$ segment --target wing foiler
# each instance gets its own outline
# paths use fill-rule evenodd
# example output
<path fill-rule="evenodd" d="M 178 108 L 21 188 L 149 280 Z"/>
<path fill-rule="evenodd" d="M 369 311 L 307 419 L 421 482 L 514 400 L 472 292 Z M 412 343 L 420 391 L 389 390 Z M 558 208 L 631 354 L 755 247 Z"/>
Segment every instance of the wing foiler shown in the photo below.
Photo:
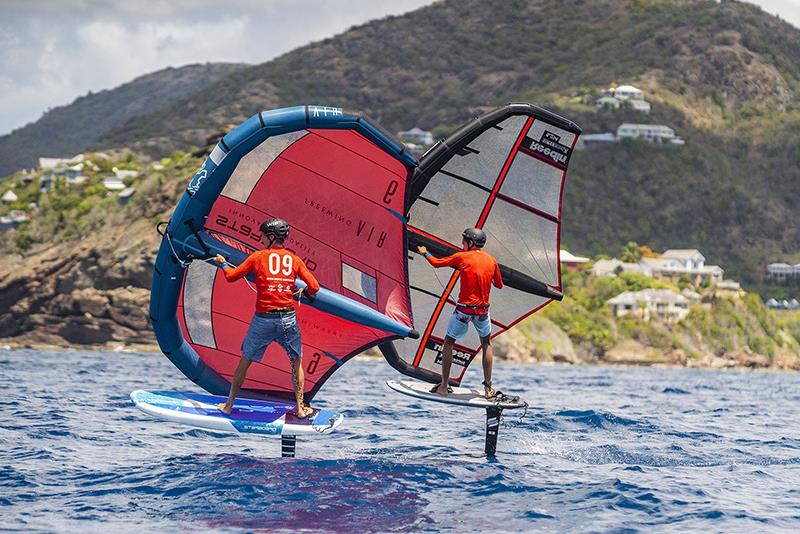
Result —
<path fill-rule="evenodd" d="M 436 256 L 445 256 L 461 250 L 461 234 L 464 228 L 473 226 L 484 229 L 488 237 L 485 250 L 497 258 L 506 288 L 492 290 L 491 311 L 494 337 L 501 334 L 554 300 L 561 300 L 561 275 L 559 259 L 563 187 L 569 161 L 581 130 L 575 123 L 531 104 L 510 104 L 490 112 L 468 123 L 432 148 L 423 156 L 409 184 L 409 204 L 407 232 L 408 250 L 415 251 L 418 245 L 424 245 Z M 387 361 L 403 374 L 431 382 L 441 380 L 441 351 L 448 321 L 455 307 L 458 287 L 458 273 L 449 269 L 434 269 L 414 251 L 408 256 L 411 303 L 415 325 L 422 335 L 418 341 L 409 339 L 382 344 L 380 348 Z M 467 337 L 454 347 L 451 384 L 458 385 L 481 346 L 475 329 L 470 329 Z"/>
<path fill-rule="evenodd" d="M 323 287 L 312 304 L 307 301 L 296 311 L 302 332 L 306 399 L 310 400 L 340 365 L 369 347 L 414 333 L 407 284 L 406 239 L 403 214 L 408 210 L 406 190 L 417 161 L 368 120 L 332 107 L 300 106 L 257 113 L 221 139 L 190 183 L 162 233 L 163 238 L 154 269 L 149 316 L 162 351 L 186 376 L 213 395 L 226 395 L 254 309 L 255 293 L 247 279 L 228 284 L 219 268 L 203 260 L 219 253 L 236 265 L 260 246 L 259 224 L 270 216 L 287 220 L 293 229 L 285 246 L 301 257 Z M 271 400 L 293 397 L 289 362 L 278 345 L 272 344 L 263 360 L 252 365 L 242 388 L 242 397 Z"/>

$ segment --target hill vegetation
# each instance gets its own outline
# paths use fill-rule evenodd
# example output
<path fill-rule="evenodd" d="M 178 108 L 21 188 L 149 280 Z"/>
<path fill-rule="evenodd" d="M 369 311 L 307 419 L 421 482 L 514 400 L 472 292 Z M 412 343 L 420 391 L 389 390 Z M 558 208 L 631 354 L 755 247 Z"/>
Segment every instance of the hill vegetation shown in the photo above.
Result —
<path fill-rule="evenodd" d="M 605 302 L 625 291 L 638 291 L 649 288 L 679 291 L 689 285 L 654 279 L 635 273 L 623 273 L 613 278 L 594 276 L 587 269 L 579 272 L 565 272 L 563 278 L 566 295 L 561 305 L 551 305 L 519 326 L 518 333 L 511 332 L 507 339 L 498 338 L 502 351 L 518 352 L 514 337 L 527 337 L 540 360 L 556 359 L 600 361 L 609 363 L 646 364 L 654 363 L 709 367 L 776 367 L 800 369 L 800 337 L 797 328 L 800 312 L 776 312 L 767 309 L 758 295 L 752 293 L 741 296 L 719 296 L 712 287 L 698 288 L 703 296 L 702 301 L 691 305 L 688 316 L 675 323 L 654 319 L 648 320 L 632 315 L 614 317 Z M 567 344 L 551 342 L 564 334 L 568 339 Z"/>
<path fill-rule="evenodd" d="M 176 151 L 170 158 L 146 164 L 130 153 L 111 158 L 98 154 L 87 154 L 88 158 L 97 168 L 86 167 L 87 180 L 81 184 L 72 185 L 57 181 L 53 190 L 45 194 L 38 193 L 38 172 L 23 195 L 36 195 L 39 205 L 30 211 L 31 218 L 15 229 L 1 234 L 0 245 L 3 254 L 0 266 L 0 335 L 8 341 L 38 344 L 145 345 L 152 348 L 154 340 L 147 316 L 152 268 L 160 238 L 154 229 L 156 222 L 167 219 L 187 180 L 200 164 L 200 158 Z M 100 183 L 113 167 L 140 170 L 141 176 L 127 181 L 137 192 L 124 204 L 115 191 L 110 191 Z M 10 180 L 20 180 L 20 172 Z"/>
<path fill-rule="evenodd" d="M 240 64 L 209 63 L 173 68 L 169 68 L 139 77 L 114 89 L 91 93 L 77 99 L 69 105 L 57 107 L 46 112 L 39 120 L 0 137 L 0 176 L 4 176 L 22 168 L 35 168 L 39 157 L 69 157 L 82 152 L 97 144 L 99 139 L 109 131 L 120 127 L 131 118 L 153 112 L 168 103 L 188 96 L 206 87 L 214 82 L 244 67 Z"/>
<path fill-rule="evenodd" d="M 257 110 L 301 103 L 318 103 L 362 110 L 393 131 L 417 125 L 442 135 L 489 106 L 522 100 L 548 107 L 578 122 L 586 133 L 614 132 L 621 122 L 668 124 L 688 143 L 676 151 L 641 143 L 625 143 L 577 153 L 572 162 L 564 206 L 564 244 L 583 254 L 598 254 L 632 240 L 662 248 L 700 248 L 711 262 L 723 265 L 728 275 L 763 290 L 764 265 L 797 252 L 800 234 L 796 221 L 800 182 L 800 31 L 752 5 L 738 2 L 617 0 L 548 2 L 536 1 L 489 2 L 470 0 L 439 2 L 414 12 L 358 26 L 339 36 L 297 49 L 272 61 L 235 72 L 189 98 L 176 101 L 155 113 L 139 116 L 103 137 L 101 144 L 137 147 L 154 155 L 204 142 L 210 132 L 247 118 Z M 633 83 L 642 88 L 654 108 L 651 114 L 596 109 L 591 102 L 612 83 Z"/>
<path fill-rule="evenodd" d="M 126 346 L 153 347 L 154 340 L 147 319 L 150 277 L 160 238 L 153 228 L 158 221 L 167 219 L 188 178 L 202 162 L 202 157 L 179 152 L 155 162 L 144 162 L 131 152 L 112 157 L 101 154 L 87 154 L 84 183 L 71 185 L 57 180 L 52 190 L 43 194 L 38 189 L 39 171 L 27 185 L 18 173 L 9 180 L 20 191 L 19 206 L 30 201 L 39 202 L 28 221 L 0 236 L 0 331 L 4 342 L 40 345 L 85 344 L 108 347 Z M 605 301 L 623 292 L 650 288 L 679 290 L 688 287 L 688 282 L 673 283 L 627 272 L 613 278 L 596 277 L 584 269 L 578 272 L 563 271 L 565 301 L 549 306 L 497 340 L 499 357 L 514 360 L 557 360 L 650 365 L 654 363 L 691 366 L 800 368 L 800 314 L 767 310 L 759 296 L 750 293 L 743 298 L 716 298 L 713 286 L 701 289 L 706 295 L 703 303 L 692 306 L 688 317 L 675 324 L 632 317 L 614 318 Z M 137 192 L 124 202 L 101 181 L 114 168 L 139 171 L 139 176 L 125 179 Z M 618 255 L 624 257 L 637 248 L 631 244 Z"/>
<path fill-rule="evenodd" d="M 800 31 L 751 5 L 737 2 L 691 1 L 569 0 L 563 1 L 442 1 L 401 16 L 391 17 L 354 28 L 341 35 L 294 50 L 274 60 L 236 72 L 190 98 L 174 102 L 164 112 L 136 118 L 103 140 L 127 145 L 166 132 L 178 143 L 198 143 L 197 127 L 217 128 L 229 122 L 237 123 L 263 108 L 304 103 L 336 105 L 364 111 L 393 131 L 417 124 L 425 128 L 458 124 L 473 116 L 475 108 L 522 100 L 552 105 L 561 95 L 607 87 L 612 82 L 639 81 L 681 112 L 690 113 L 691 123 L 719 125 L 723 116 L 721 105 L 732 115 L 797 107 L 796 93 L 800 85 Z M 206 113 L 201 126 L 195 118 L 198 112 Z"/>

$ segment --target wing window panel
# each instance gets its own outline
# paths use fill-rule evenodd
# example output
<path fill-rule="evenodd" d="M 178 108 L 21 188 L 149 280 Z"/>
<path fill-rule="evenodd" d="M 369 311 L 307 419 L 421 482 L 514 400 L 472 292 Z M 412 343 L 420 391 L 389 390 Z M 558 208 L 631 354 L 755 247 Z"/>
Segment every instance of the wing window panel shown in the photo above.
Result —
<path fill-rule="evenodd" d="M 558 242 L 558 224 L 548 219 L 497 198 L 484 226 L 488 237 L 485 250 L 494 256 L 498 262 L 554 287 L 559 287 Z"/>
<path fill-rule="evenodd" d="M 515 159 L 500 189 L 501 194 L 523 203 L 557 218 L 559 214 L 559 208 L 564 171 L 542 162 L 531 156 L 520 152 Z"/>
<path fill-rule="evenodd" d="M 216 349 L 216 343 L 212 323 L 212 295 L 217 268 L 205 262 L 196 261 L 191 263 L 187 269 L 184 285 L 183 297 L 185 322 L 190 339 L 196 344 Z"/>

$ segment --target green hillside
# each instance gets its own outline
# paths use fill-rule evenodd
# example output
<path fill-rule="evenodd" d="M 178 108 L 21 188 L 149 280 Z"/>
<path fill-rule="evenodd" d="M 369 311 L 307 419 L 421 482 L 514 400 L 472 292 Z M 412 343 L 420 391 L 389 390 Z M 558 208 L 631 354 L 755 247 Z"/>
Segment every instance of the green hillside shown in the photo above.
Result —
<path fill-rule="evenodd" d="M 591 255 L 616 250 L 621 242 L 632 241 L 649 244 L 655 251 L 670 248 L 699 248 L 711 263 L 722 265 L 727 275 L 759 288 L 765 265 L 800 250 L 800 227 L 796 223 L 800 210 L 800 159 L 797 152 L 800 141 L 800 123 L 781 128 L 776 136 L 758 138 L 749 131 L 741 131 L 739 136 L 720 130 L 711 131 L 694 128 L 678 115 L 671 119 L 666 112 L 654 110 L 655 122 L 672 125 L 687 143 L 681 147 L 667 147 L 639 142 L 625 142 L 576 153 L 571 165 L 565 197 L 565 245 Z"/>
<path fill-rule="evenodd" d="M 798 252 L 800 232 L 796 223 L 800 173 L 800 31 L 751 5 L 737 2 L 620 0 L 547 2 L 493 1 L 442 1 L 414 12 L 366 24 L 335 37 L 303 47 L 262 65 L 242 69 L 185 100 L 178 101 L 153 114 L 136 117 L 101 140 L 99 145 L 134 146 L 155 155 L 199 143 L 224 124 L 241 121 L 258 110 L 301 103 L 320 103 L 362 110 L 393 131 L 417 125 L 442 134 L 487 106 L 522 100 L 549 107 L 580 123 L 586 133 L 614 131 L 622 121 L 669 124 L 688 144 L 675 150 L 635 143 L 576 153 L 571 169 L 565 201 L 565 245 L 581 253 L 601 253 L 632 240 L 658 248 L 699 247 L 711 263 L 721 264 L 729 275 L 750 284 L 760 284 L 765 264 Z M 635 83 L 654 106 L 651 114 L 600 111 L 589 104 L 611 83 Z"/>
<path fill-rule="evenodd" d="M 563 1 L 442 1 L 414 12 L 366 24 L 338 36 L 297 49 L 270 62 L 239 71 L 190 99 L 174 103 L 167 113 L 137 118 L 105 139 L 125 143 L 169 131 L 180 140 L 200 126 L 196 118 L 200 112 L 210 113 L 203 126 L 210 127 L 250 116 L 254 110 L 297 103 L 338 104 L 364 111 L 392 130 L 415 124 L 427 128 L 460 122 L 472 116 L 475 107 L 500 104 L 521 99 L 543 103 L 577 90 L 605 87 L 613 81 L 648 81 L 700 122 L 717 122 L 721 115 L 711 98 L 729 108 L 797 104 L 796 93 L 800 83 L 800 31 L 748 4 L 734 2 L 690 1 L 567 0 Z"/>
<path fill-rule="evenodd" d="M 32 168 L 36 166 L 39 157 L 71 157 L 96 144 L 100 138 L 110 130 L 119 127 L 131 118 L 152 112 L 169 102 L 185 97 L 242 68 L 242 64 L 209 63 L 173 68 L 169 68 L 142 76 L 111 90 L 106 90 L 80 97 L 71 104 L 54 108 L 46 112 L 41 119 L 0 137 L 0 177 L 22 168 Z"/>
<path fill-rule="evenodd" d="M 513 336 L 527 336 L 531 338 L 540 359 L 553 357 L 554 347 L 543 346 L 540 340 L 548 338 L 540 332 L 549 325 L 556 325 L 570 339 L 576 353 L 584 352 L 600 361 L 639 364 L 663 363 L 693 366 L 733 366 L 765 367 L 770 365 L 800 369 L 800 333 L 797 329 L 798 312 L 777 312 L 768 310 L 756 294 L 724 296 L 709 288 L 699 288 L 701 301 L 692 304 L 686 317 L 674 323 L 655 319 L 647 320 L 631 315 L 616 317 L 609 311 L 605 301 L 625 291 L 638 291 L 649 288 L 679 291 L 684 284 L 676 284 L 635 273 L 623 273 L 613 278 L 594 276 L 584 270 L 564 273 L 565 299 L 559 306 L 548 306 L 543 312 L 527 320 Z"/>

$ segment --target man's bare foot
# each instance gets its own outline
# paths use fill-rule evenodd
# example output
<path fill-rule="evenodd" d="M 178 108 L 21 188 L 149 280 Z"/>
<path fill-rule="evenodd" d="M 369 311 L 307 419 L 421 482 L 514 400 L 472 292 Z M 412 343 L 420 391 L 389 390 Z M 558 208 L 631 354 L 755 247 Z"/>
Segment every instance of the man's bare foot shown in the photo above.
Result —
<path fill-rule="evenodd" d="M 313 408 L 309 406 L 303 406 L 295 412 L 297 417 L 301 419 L 304 419 L 312 415 L 314 412 Z"/>
<path fill-rule="evenodd" d="M 484 387 L 485 399 L 489 399 L 495 396 L 496 394 L 495 390 L 490 386 L 486 386 Z"/>
<path fill-rule="evenodd" d="M 217 405 L 218 409 L 227 415 L 230 415 L 232 411 L 232 406 L 230 406 L 226 403 L 221 403 Z"/>
<path fill-rule="evenodd" d="M 431 393 L 435 393 L 440 395 L 445 396 L 452 391 L 449 387 L 450 386 L 440 384 L 437 386 L 433 387 L 430 391 Z"/>

